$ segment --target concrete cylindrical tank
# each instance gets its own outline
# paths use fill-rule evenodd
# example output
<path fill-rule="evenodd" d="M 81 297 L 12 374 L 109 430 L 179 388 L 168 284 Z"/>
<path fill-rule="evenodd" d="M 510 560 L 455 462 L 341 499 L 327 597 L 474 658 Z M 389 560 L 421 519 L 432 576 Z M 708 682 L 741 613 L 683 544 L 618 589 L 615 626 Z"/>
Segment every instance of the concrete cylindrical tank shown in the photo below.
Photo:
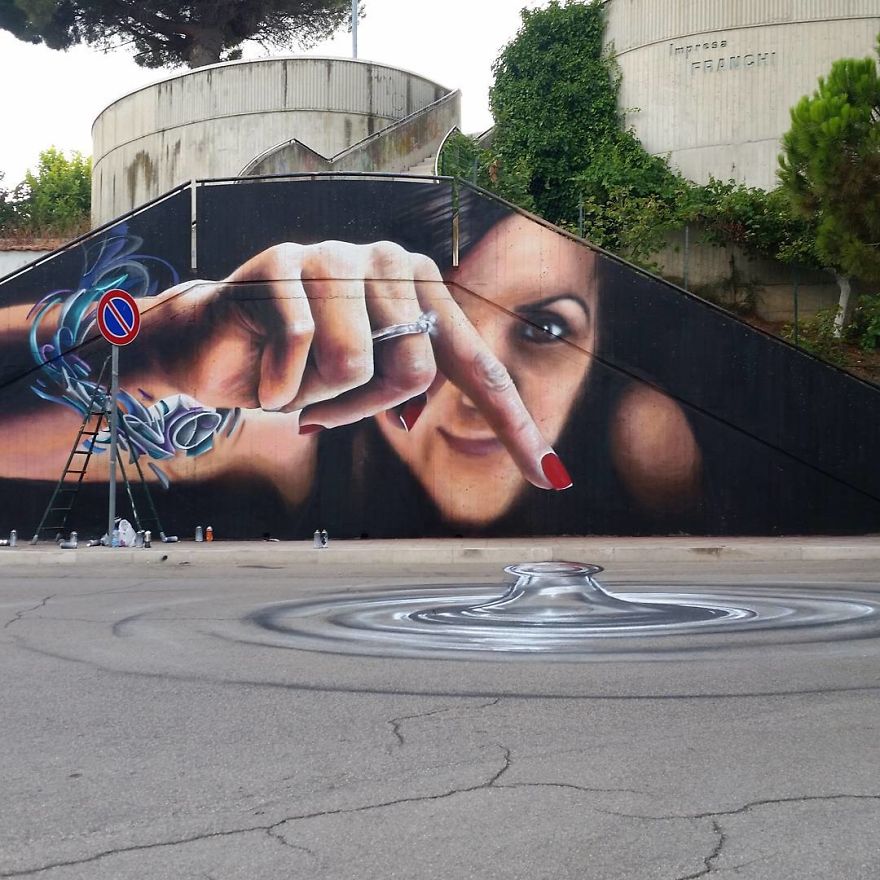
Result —
<path fill-rule="evenodd" d="M 627 110 L 627 120 L 651 154 L 669 155 L 673 164 L 692 180 L 705 183 L 710 176 L 767 188 L 775 187 L 780 138 L 790 125 L 789 109 L 803 96 L 816 90 L 818 77 L 827 73 L 835 59 L 874 55 L 880 23 L 879 0 L 607 0 L 607 40 L 612 43 L 623 76 L 619 103 Z"/>
<path fill-rule="evenodd" d="M 302 57 L 265 59 L 219 64 L 186 72 L 137 90 L 112 103 L 100 113 L 93 125 L 92 223 L 98 225 L 193 178 L 236 177 L 251 160 L 271 147 L 293 138 L 328 158 L 444 96 L 450 90 L 421 76 L 384 65 L 357 60 Z"/>

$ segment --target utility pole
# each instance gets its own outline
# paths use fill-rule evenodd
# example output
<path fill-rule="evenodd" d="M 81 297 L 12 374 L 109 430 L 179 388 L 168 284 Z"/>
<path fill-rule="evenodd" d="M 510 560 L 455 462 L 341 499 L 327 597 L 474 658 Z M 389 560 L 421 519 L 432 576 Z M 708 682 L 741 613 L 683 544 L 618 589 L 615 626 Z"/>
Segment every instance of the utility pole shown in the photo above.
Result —
<path fill-rule="evenodd" d="M 352 22 L 351 26 L 352 34 L 352 55 L 353 59 L 357 59 L 358 55 L 357 35 L 358 17 L 358 0 L 352 0 Z"/>

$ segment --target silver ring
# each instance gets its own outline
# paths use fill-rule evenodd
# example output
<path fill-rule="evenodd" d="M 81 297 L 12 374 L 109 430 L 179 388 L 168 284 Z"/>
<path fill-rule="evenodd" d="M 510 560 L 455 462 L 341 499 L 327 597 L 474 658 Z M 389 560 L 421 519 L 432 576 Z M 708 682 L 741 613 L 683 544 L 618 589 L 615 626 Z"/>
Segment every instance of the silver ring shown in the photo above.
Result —
<path fill-rule="evenodd" d="M 421 314 L 415 322 L 391 325 L 372 332 L 372 339 L 374 343 L 382 342 L 402 336 L 420 334 L 424 333 L 429 334 L 433 332 L 437 319 L 436 312 L 430 311 Z"/>

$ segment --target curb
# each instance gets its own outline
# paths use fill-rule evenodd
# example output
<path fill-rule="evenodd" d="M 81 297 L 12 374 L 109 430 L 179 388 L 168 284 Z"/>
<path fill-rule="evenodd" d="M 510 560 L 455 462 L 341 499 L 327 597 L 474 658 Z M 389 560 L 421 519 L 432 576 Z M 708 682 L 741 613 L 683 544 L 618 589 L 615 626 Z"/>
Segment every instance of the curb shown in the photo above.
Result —
<path fill-rule="evenodd" d="M 310 541 L 264 542 L 215 541 L 211 543 L 182 542 L 171 544 L 154 543 L 152 549 L 85 547 L 66 551 L 53 545 L 0 547 L 0 568 L 20 565 L 33 566 L 111 564 L 153 564 L 163 562 L 198 565 L 245 564 L 303 568 L 411 567 L 417 565 L 467 566 L 473 564 L 507 565 L 519 561 L 575 560 L 599 563 L 621 562 L 632 563 L 724 561 L 819 561 L 876 560 L 880 571 L 880 535 L 837 538 L 746 538 L 724 539 L 700 538 L 569 538 L 480 540 L 438 539 L 370 541 L 332 541 L 326 549 L 315 549 Z"/>

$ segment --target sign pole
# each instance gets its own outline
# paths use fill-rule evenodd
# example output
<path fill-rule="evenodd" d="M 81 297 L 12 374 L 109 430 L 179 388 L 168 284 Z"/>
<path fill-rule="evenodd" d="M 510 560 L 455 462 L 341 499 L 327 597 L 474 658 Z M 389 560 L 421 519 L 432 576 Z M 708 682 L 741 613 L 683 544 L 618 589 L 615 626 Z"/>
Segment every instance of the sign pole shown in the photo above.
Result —
<path fill-rule="evenodd" d="M 118 452 L 118 404 L 119 382 L 119 346 L 114 344 L 112 347 L 111 360 L 110 435 L 109 483 L 108 528 L 107 534 L 109 546 L 112 546 L 112 538 L 115 525 L 116 509 L 116 467 Z"/>
<path fill-rule="evenodd" d="M 96 313 L 98 328 L 103 338 L 111 344 L 111 379 L 109 423 L 110 427 L 109 489 L 108 510 L 108 540 L 111 546 L 116 516 L 116 470 L 118 456 L 119 347 L 130 343 L 137 337 L 140 327 L 140 313 L 136 300 L 126 291 L 119 289 L 113 289 L 104 293 L 99 300 Z"/>

